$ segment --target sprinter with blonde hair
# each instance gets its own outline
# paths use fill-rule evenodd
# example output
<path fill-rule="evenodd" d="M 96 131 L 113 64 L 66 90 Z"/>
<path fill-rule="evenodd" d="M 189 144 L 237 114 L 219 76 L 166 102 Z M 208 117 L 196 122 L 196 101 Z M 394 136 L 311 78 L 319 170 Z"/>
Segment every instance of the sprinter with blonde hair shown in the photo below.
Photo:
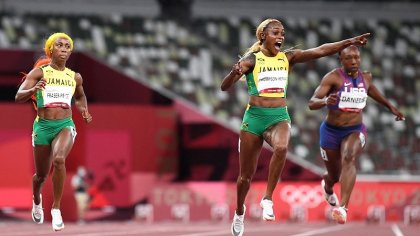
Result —
<path fill-rule="evenodd" d="M 337 42 L 324 44 L 315 48 L 305 50 L 297 49 L 282 50 L 282 46 L 285 40 L 285 29 L 280 21 L 276 19 L 266 19 L 257 27 L 256 36 L 257 40 L 237 63 L 233 65 L 232 70 L 224 78 L 220 87 L 224 92 L 244 75 L 248 86 L 249 102 L 244 115 L 240 133 L 239 148 L 239 156 L 240 172 L 237 182 L 237 207 L 235 212 L 231 229 L 232 235 L 239 236 L 243 234 L 244 230 L 245 199 L 250 187 L 250 184 L 256 170 L 259 156 L 264 140 L 273 148 L 273 154 L 270 162 L 267 188 L 260 204 L 263 209 L 262 219 L 270 221 L 276 220 L 273 209 L 272 195 L 282 172 L 285 162 L 290 137 L 291 121 L 287 109 L 286 100 L 289 71 L 293 65 L 333 54 L 338 52 L 351 45 L 366 45 L 369 33 Z"/>
<path fill-rule="evenodd" d="M 32 218 L 37 224 L 42 224 L 44 220 L 44 214 L 42 206 L 42 189 L 52 165 L 54 168 L 52 176 L 53 186 L 53 203 L 51 211 L 52 217 L 52 226 L 53 230 L 58 231 L 64 228 L 64 224 L 62 218 L 60 208 L 66 174 L 65 161 L 73 146 L 76 135 L 76 131 L 72 116 L 71 104 L 74 97 L 76 107 L 81 114 L 85 122 L 88 123 L 92 121 L 92 117 L 88 111 L 87 101 L 82 84 L 83 80 L 80 74 L 73 71 L 66 67 L 66 63 L 73 49 L 73 41 L 66 33 L 54 33 L 46 40 L 44 48 L 46 59 L 38 61 L 35 66 L 24 78 L 16 94 L 15 101 L 19 103 L 27 102 L 32 99 L 38 112 L 33 125 L 32 142 L 35 161 L 35 173 L 32 180 L 33 192 L 33 199 Z"/>

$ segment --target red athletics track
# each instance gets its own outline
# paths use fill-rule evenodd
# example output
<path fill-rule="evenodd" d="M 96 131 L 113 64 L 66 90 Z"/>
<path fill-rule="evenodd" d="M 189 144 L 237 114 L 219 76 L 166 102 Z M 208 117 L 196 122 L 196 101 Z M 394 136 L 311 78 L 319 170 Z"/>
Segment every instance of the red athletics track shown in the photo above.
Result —
<path fill-rule="evenodd" d="M 5 222 L 0 222 L 0 235 L 14 236 L 35 235 L 39 235 L 46 236 L 50 235 L 95 236 L 132 236 L 136 235 L 145 236 L 223 236 L 230 236 L 230 223 L 199 222 L 191 223 L 172 223 L 166 222 L 149 224 L 132 221 L 116 222 L 117 221 L 101 222 L 90 222 L 82 225 L 71 223 L 66 223 L 66 228 L 59 232 L 53 232 L 50 223 L 45 221 L 43 225 L 37 225 L 29 221 L 17 222 L 7 221 Z M 385 224 L 367 224 L 363 222 L 349 222 L 344 225 L 340 225 L 324 223 L 294 223 L 276 222 L 272 223 L 260 222 L 246 222 L 244 236 L 278 236 L 282 235 L 293 236 L 310 236 L 314 235 L 323 236 L 401 236 L 420 236 L 420 224 L 407 226 L 400 222 L 393 223 L 389 222 Z"/>

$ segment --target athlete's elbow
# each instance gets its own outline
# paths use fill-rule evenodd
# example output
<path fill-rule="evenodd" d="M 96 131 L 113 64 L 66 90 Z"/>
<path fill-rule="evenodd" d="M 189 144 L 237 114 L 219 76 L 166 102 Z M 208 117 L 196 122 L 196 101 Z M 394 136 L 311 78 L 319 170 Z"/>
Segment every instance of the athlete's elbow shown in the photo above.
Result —
<path fill-rule="evenodd" d="M 26 100 L 22 99 L 22 97 L 18 95 L 16 95 L 15 98 L 15 102 L 18 103 L 24 103 L 25 101 Z"/>
<path fill-rule="evenodd" d="M 323 107 L 323 106 L 318 104 L 314 102 L 309 102 L 308 104 L 308 108 L 311 110 L 317 110 Z"/>
<path fill-rule="evenodd" d="M 308 104 L 307 103 L 309 109 L 311 110 L 315 110 L 315 105 L 313 101 L 309 101 Z"/>
<path fill-rule="evenodd" d="M 221 91 L 227 91 L 229 88 L 230 87 L 224 84 L 223 83 L 220 87 Z"/>

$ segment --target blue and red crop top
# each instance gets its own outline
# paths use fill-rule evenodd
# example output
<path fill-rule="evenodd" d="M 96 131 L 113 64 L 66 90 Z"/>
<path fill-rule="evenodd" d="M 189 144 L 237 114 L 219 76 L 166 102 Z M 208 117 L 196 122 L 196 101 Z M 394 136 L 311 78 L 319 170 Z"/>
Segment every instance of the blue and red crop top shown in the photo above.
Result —
<path fill-rule="evenodd" d="M 337 72 L 339 73 L 341 78 L 343 79 L 343 83 L 341 87 L 332 92 L 334 93 L 338 91 L 339 100 L 337 104 L 333 105 L 327 105 L 328 109 L 335 110 L 339 109 L 343 111 L 350 112 L 361 112 L 366 105 L 367 97 L 368 97 L 367 92 L 367 87 L 362 75 L 362 72 L 359 70 L 356 78 L 353 78 L 347 75 L 341 68 L 336 68 Z"/>

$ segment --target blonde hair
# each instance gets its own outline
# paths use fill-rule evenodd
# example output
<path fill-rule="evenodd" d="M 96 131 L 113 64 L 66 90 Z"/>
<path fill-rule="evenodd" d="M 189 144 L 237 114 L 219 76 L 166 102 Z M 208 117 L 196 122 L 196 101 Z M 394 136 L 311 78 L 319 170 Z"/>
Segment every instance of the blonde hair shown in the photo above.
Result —
<path fill-rule="evenodd" d="M 273 23 L 273 22 L 282 24 L 279 20 L 271 18 L 268 18 L 260 23 L 256 30 L 256 35 L 257 41 L 249 48 L 248 48 L 244 54 L 245 55 L 251 52 L 255 52 L 259 51 L 263 42 L 261 37 L 261 33 L 263 33 L 267 26 L 271 23 Z"/>
<path fill-rule="evenodd" d="M 49 58 L 51 58 L 52 48 L 53 50 L 53 45 L 57 39 L 62 38 L 66 39 L 69 41 L 70 45 L 70 50 L 73 50 L 73 41 L 70 36 L 64 33 L 59 32 L 53 34 L 46 40 L 44 48 L 45 55 Z"/>

